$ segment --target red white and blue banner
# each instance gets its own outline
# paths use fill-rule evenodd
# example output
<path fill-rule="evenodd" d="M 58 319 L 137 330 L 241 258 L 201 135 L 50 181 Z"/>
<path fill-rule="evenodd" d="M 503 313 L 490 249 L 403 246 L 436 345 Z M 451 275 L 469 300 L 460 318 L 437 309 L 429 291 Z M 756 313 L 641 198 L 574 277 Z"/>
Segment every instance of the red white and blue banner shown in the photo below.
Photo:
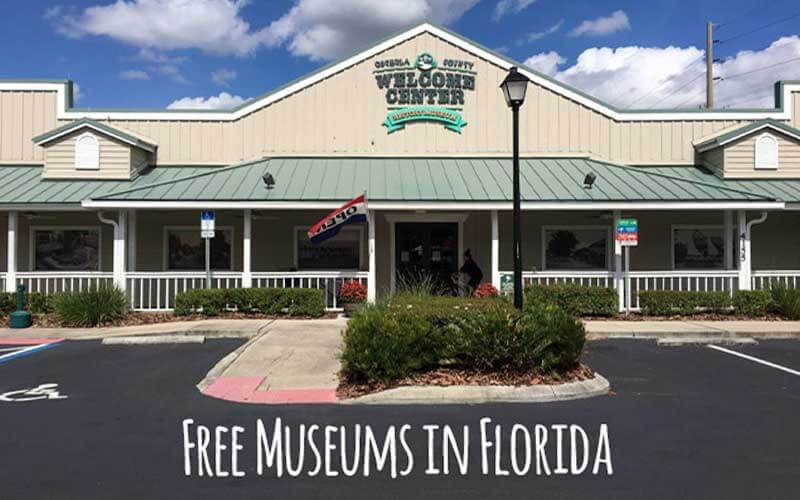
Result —
<path fill-rule="evenodd" d="M 317 244 L 322 242 L 337 235 L 342 227 L 354 223 L 362 223 L 367 222 L 367 206 L 365 194 L 362 194 L 327 215 L 308 230 L 308 237 L 312 243 Z"/>

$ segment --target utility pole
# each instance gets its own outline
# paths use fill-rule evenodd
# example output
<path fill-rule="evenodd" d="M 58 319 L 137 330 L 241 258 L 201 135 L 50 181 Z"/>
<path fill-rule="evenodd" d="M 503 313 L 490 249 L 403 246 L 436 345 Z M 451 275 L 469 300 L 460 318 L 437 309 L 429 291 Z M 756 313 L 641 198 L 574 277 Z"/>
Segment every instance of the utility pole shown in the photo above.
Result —
<path fill-rule="evenodd" d="M 713 84 L 714 84 L 713 67 L 714 60 L 713 47 L 714 43 L 713 32 L 714 25 L 712 21 L 707 21 L 706 61 L 707 71 L 706 78 L 706 109 L 712 109 L 714 105 Z"/>

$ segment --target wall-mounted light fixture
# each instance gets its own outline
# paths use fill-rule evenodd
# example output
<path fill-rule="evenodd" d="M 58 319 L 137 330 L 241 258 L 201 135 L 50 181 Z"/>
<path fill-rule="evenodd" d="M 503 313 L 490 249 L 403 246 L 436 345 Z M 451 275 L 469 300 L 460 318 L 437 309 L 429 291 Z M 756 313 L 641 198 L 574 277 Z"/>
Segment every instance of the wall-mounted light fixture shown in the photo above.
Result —
<path fill-rule="evenodd" d="M 584 188 L 587 189 L 591 189 L 596 180 L 596 176 L 595 174 L 590 172 L 591 173 L 586 174 L 586 175 L 584 179 Z"/>
<path fill-rule="evenodd" d="M 262 179 L 264 184 L 267 189 L 273 189 L 273 188 L 275 184 L 275 180 L 271 173 L 268 172 L 263 175 Z"/>

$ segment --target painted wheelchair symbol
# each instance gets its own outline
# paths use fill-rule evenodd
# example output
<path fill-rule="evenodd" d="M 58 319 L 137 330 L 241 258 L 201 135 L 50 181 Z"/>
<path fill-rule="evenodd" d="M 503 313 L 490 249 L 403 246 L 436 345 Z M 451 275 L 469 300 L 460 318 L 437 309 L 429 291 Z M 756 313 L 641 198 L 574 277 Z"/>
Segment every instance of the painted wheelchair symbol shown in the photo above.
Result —
<path fill-rule="evenodd" d="M 59 384 L 51 383 L 46 383 L 34 388 L 11 391 L 0 395 L 0 401 L 11 402 L 26 402 L 45 399 L 66 399 L 69 397 L 60 394 L 57 389 Z"/>

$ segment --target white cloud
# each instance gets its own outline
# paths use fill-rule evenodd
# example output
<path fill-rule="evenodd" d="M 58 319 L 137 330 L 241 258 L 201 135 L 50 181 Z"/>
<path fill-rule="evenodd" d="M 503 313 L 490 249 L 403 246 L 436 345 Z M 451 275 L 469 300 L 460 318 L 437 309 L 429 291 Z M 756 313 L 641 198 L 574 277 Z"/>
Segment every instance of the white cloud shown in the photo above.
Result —
<path fill-rule="evenodd" d="M 141 49 L 140 53 L 155 59 L 166 51 L 196 49 L 212 54 L 242 56 L 252 55 L 261 47 L 286 46 L 293 55 L 319 60 L 332 59 L 364 46 L 387 35 L 427 20 L 445 25 L 457 19 L 476 4 L 478 0 L 342 0 L 299 0 L 282 16 L 267 26 L 254 29 L 241 15 L 249 0 L 117 0 L 113 4 L 92 6 L 75 13 L 49 9 L 45 12 L 58 32 L 68 37 L 105 36 Z"/>
<path fill-rule="evenodd" d="M 244 56 L 253 54 L 260 44 L 265 43 L 268 34 L 264 29 L 254 30 L 241 16 L 241 11 L 249 3 L 244 0 L 118 0 L 112 4 L 91 6 L 76 15 L 68 14 L 59 17 L 60 11 L 50 17 L 59 32 L 69 37 L 80 37 L 88 35 L 107 36 L 136 47 L 164 51 L 184 49 L 197 49 L 214 54 Z"/>
<path fill-rule="evenodd" d="M 620 31 L 627 30 L 631 28 L 629 20 L 625 12 L 621 10 L 617 10 L 607 17 L 601 17 L 591 20 L 585 20 L 572 30 L 571 36 L 599 36 L 608 35 Z"/>
<path fill-rule="evenodd" d="M 526 40 L 529 42 L 537 41 L 545 37 L 555 33 L 560 30 L 564 22 L 563 18 L 553 25 L 544 30 L 537 32 L 531 32 L 526 35 Z"/>
<path fill-rule="evenodd" d="M 590 48 L 581 53 L 573 65 L 563 68 L 564 60 L 555 52 L 537 54 L 525 62 L 567 84 L 619 107 L 644 108 L 691 108 L 705 103 L 705 72 L 704 51 L 695 47 L 650 47 L 628 46 L 615 48 Z M 778 39 L 765 49 L 758 51 L 742 51 L 714 66 L 715 75 L 725 78 L 716 84 L 715 95 L 716 107 L 774 107 L 773 84 L 779 80 L 800 79 L 800 36 L 791 36 Z"/>
<path fill-rule="evenodd" d="M 211 78 L 214 83 L 220 86 L 225 87 L 229 87 L 231 82 L 237 78 L 237 71 L 223 68 L 218 70 L 211 73 Z"/>
<path fill-rule="evenodd" d="M 478 0 L 384 0 L 377 2 L 370 0 L 297 0 L 296 4 L 282 17 L 270 24 L 266 43 L 273 45 L 285 44 L 292 55 L 308 57 L 313 60 L 330 60 L 350 53 L 388 35 L 425 21 L 448 24 L 456 20 L 476 4 Z"/>
<path fill-rule="evenodd" d="M 237 107 L 247 100 L 237 95 L 232 95 L 226 92 L 222 92 L 217 96 L 211 96 L 207 98 L 199 97 L 185 97 L 174 101 L 168 105 L 167 109 L 231 109 Z"/>
<path fill-rule="evenodd" d="M 119 73 L 119 78 L 123 80 L 138 80 L 140 81 L 145 80 L 149 80 L 150 78 L 149 74 L 145 71 L 141 70 L 126 70 Z"/>
<path fill-rule="evenodd" d="M 151 69 L 155 72 L 177 83 L 184 84 L 188 84 L 189 82 L 187 78 L 183 75 L 180 69 L 177 65 L 173 64 L 162 64 L 164 65 L 153 66 Z"/>
<path fill-rule="evenodd" d="M 535 2 L 537 0 L 499 0 L 495 6 L 493 14 L 493 19 L 497 21 L 509 14 L 515 14 L 520 12 Z"/>
<path fill-rule="evenodd" d="M 553 51 L 533 55 L 525 61 L 524 64 L 529 67 L 540 72 L 551 76 L 557 73 L 559 65 L 564 64 L 567 60 L 554 51 Z"/>

